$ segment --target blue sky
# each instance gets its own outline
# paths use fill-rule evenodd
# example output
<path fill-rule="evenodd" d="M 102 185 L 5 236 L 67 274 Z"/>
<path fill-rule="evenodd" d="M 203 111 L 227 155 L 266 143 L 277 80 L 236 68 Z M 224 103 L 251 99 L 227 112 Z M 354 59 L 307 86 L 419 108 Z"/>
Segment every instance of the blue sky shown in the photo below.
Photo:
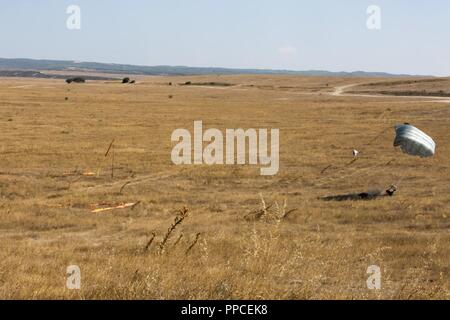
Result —
<path fill-rule="evenodd" d="M 124 63 L 146 65 L 173 65 L 287 69 L 298 70 L 320 69 L 334 71 L 353 71 L 358 70 L 416 74 L 450 75 L 450 0 L 421 1 L 417 0 L 309 0 L 133 0 L 124 1 L 112 0 L 19 0 L 11 1 L 3 0 L 0 9 L 0 57 L 13 58 L 22 57 Z M 67 30 L 66 23 L 68 16 L 66 10 L 69 5 L 79 5 L 81 9 L 81 30 Z M 367 12 L 368 5 L 378 5 L 381 9 L 381 30 L 370 30 L 366 28 Z"/>

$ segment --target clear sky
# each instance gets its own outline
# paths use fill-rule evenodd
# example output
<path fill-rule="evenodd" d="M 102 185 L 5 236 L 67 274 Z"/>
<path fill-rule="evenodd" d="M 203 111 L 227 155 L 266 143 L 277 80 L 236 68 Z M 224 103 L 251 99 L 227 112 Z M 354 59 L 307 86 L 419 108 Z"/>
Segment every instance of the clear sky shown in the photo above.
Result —
<path fill-rule="evenodd" d="M 0 0 L 0 58 L 32 58 L 108 62 L 147 65 L 177 65 L 215 67 L 260 68 L 303 70 L 317 69 L 335 71 L 382 71 L 395 73 L 426 74 L 450 76 L 450 0 L 421 1 L 417 0 L 308 0 L 119 0 Z M 69 5 L 78 5 L 81 10 L 81 30 L 69 30 L 66 26 L 67 15 L 66 10 Z M 369 5 L 378 5 L 381 10 L 381 30 L 369 30 L 365 24 L 369 16 L 366 11 Z"/>

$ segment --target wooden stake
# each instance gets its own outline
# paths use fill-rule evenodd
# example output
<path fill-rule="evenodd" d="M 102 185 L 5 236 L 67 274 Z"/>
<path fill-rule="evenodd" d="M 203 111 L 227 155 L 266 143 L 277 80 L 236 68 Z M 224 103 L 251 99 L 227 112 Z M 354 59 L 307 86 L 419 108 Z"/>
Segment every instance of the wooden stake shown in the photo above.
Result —
<path fill-rule="evenodd" d="M 114 168 L 115 152 L 115 147 L 113 143 L 112 148 L 112 157 L 111 172 L 111 179 L 115 178 L 114 177 Z"/>

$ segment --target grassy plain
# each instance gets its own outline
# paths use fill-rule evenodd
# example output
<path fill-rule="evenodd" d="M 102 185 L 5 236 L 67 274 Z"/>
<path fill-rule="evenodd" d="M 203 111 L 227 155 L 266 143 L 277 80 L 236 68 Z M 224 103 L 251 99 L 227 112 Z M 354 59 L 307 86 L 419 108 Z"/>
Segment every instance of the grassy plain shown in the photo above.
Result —
<path fill-rule="evenodd" d="M 391 79 L 326 78 L 278 76 L 204 76 L 200 77 L 139 77 L 133 86 L 111 81 L 91 81 L 85 84 L 67 84 L 60 80 L 0 79 L 0 298 L 159 299 L 450 299 L 450 250 L 450 147 L 448 141 L 450 122 L 450 104 L 421 98 L 332 96 L 335 87 L 352 84 L 396 81 Z M 276 176 L 259 176 L 259 166 L 176 166 L 171 163 L 171 132 L 179 127 L 193 130 L 194 120 L 202 120 L 205 128 L 280 128 L 280 170 Z M 393 124 L 410 122 L 431 135 L 437 143 L 436 157 L 423 159 L 407 156 L 392 146 L 394 135 Z M 318 197 L 387 187 L 393 183 L 399 184 L 397 195 L 370 201 L 324 202 Z M 74 264 L 81 268 L 81 290 L 67 290 L 66 285 L 66 267 Z M 382 290 L 368 290 L 366 268 L 378 264 L 382 273 Z M 184 207 L 189 215 L 162 241 L 175 218 Z M 234 86 L 181 86 L 187 81 L 228 83 Z M 133 207 L 93 213 L 93 209 L 137 202 Z M 357 161 L 350 164 L 354 148 L 362 152 Z M 114 146 L 105 158 L 105 153 L 114 139 Z M 438 83 L 424 82 L 427 87 Z"/>

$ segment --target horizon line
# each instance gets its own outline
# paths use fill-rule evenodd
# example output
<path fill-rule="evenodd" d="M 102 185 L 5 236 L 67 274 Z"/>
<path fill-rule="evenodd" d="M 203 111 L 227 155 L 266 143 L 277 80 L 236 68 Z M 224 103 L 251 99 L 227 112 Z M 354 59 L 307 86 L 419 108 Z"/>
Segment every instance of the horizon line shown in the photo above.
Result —
<path fill-rule="evenodd" d="M 3 60 L 22 60 L 37 61 L 60 62 L 67 62 L 77 64 L 81 64 L 86 63 L 122 66 L 149 68 L 163 67 L 174 68 L 204 69 L 214 69 L 236 71 L 258 71 L 263 72 L 265 71 L 275 73 L 279 72 L 282 73 L 296 73 L 319 72 L 335 74 L 357 74 L 357 73 L 386 75 L 397 77 L 430 77 L 445 78 L 450 77 L 449 75 L 442 76 L 426 74 L 395 73 L 383 71 L 376 71 L 356 70 L 348 71 L 344 70 L 336 71 L 332 71 L 324 69 L 304 69 L 300 70 L 298 69 L 274 68 L 252 67 L 230 67 L 208 66 L 199 66 L 179 65 L 161 64 L 149 65 L 141 64 L 123 63 L 111 62 L 89 61 L 85 60 L 63 59 L 37 58 L 26 58 L 22 57 L 14 58 L 10 58 L 0 57 Z"/>

